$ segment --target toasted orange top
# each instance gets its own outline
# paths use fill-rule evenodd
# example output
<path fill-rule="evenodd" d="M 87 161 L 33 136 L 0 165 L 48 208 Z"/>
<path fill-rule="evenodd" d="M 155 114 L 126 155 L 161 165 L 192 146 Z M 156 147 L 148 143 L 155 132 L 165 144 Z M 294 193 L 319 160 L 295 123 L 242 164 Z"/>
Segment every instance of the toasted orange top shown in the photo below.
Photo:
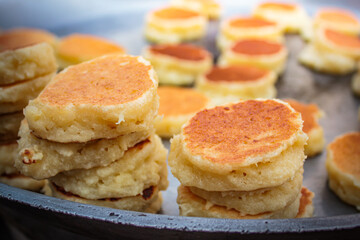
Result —
<path fill-rule="evenodd" d="M 194 45 L 186 44 L 178 44 L 176 45 L 155 45 L 150 47 L 150 51 L 155 54 L 159 54 L 166 55 L 177 58 L 187 60 L 196 61 L 200 61 L 205 59 L 206 58 L 210 57 L 210 53 L 204 49 L 200 47 Z"/>
<path fill-rule="evenodd" d="M 64 38 L 63 38 L 58 46 L 58 54 L 66 58 L 78 58 L 84 61 L 92 59 L 100 56 L 112 53 L 125 53 L 124 49 L 118 45 L 109 42 L 105 39 L 89 35 L 79 34 L 73 34 Z"/>
<path fill-rule="evenodd" d="M 299 209 L 297 216 L 302 216 L 305 212 L 308 205 L 312 204 L 312 199 L 314 195 L 314 194 L 305 187 L 302 187 L 301 192 L 300 204 Z"/>
<path fill-rule="evenodd" d="M 183 132 L 187 148 L 194 155 L 201 155 L 204 159 L 214 163 L 225 164 L 240 164 L 245 162 L 248 157 L 260 156 L 270 152 L 274 151 L 281 146 L 283 142 L 289 139 L 297 132 L 301 129 L 300 114 L 294 111 L 285 104 L 275 100 L 250 100 L 227 106 L 221 106 L 199 112 L 194 116 L 184 128 Z"/>
<path fill-rule="evenodd" d="M 303 126 L 303 130 L 305 133 L 309 133 L 313 128 L 319 127 L 319 125 L 317 121 L 319 111 L 320 111 L 318 107 L 314 104 L 308 104 L 310 105 L 303 104 L 294 100 L 287 99 L 289 100 L 285 100 L 297 111 L 300 112 L 303 120 L 304 121 Z"/>
<path fill-rule="evenodd" d="M 244 66 L 236 65 L 238 66 L 217 67 L 213 67 L 211 71 L 210 72 L 206 74 L 206 78 L 210 81 L 215 82 L 244 82 L 255 81 L 260 79 L 270 72 L 267 70 L 251 66 L 242 65 Z"/>
<path fill-rule="evenodd" d="M 237 53 L 249 55 L 268 55 L 275 54 L 279 52 L 280 52 L 283 47 L 280 43 L 271 42 L 266 40 L 254 39 L 248 39 L 244 40 L 241 40 L 235 43 L 231 50 Z"/>
<path fill-rule="evenodd" d="M 240 28 L 258 28 L 265 27 L 274 26 L 277 24 L 275 23 L 261 18 L 253 17 L 241 17 L 233 19 L 230 22 L 230 26 Z"/>
<path fill-rule="evenodd" d="M 360 39 L 356 36 L 354 36 L 343 33 L 329 29 L 325 29 L 324 33 L 326 38 L 335 44 L 338 45 L 349 48 L 360 48 Z"/>
<path fill-rule="evenodd" d="M 360 178 L 360 132 L 356 132 L 352 133 L 349 133 L 335 139 L 329 146 L 330 150 L 332 151 L 333 157 L 333 161 L 341 171 L 348 173 L 355 176 L 355 177 Z"/>
<path fill-rule="evenodd" d="M 259 8 L 271 9 L 276 10 L 288 11 L 292 11 L 296 9 L 296 5 L 288 3 L 276 2 L 266 2 L 259 5 Z"/>
<path fill-rule="evenodd" d="M 318 12 L 316 18 L 319 18 L 317 19 L 322 20 L 330 22 L 342 23 L 347 24 L 359 24 L 358 20 L 355 15 L 354 15 L 350 12 L 342 9 L 330 8 L 326 8 L 328 9 L 323 9 Z"/>
<path fill-rule="evenodd" d="M 150 65 L 146 65 L 138 60 L 138 57 L 119 55 L 108 55 L 108 56 L 73 66 L 66 69 L 57 75 L 52 81 L 44 90 L 39 97 L 41 101 L 54 105 L 64 105 L 71 104 L 78 105 L 82 104 L 107 105 L 122 104 L 136 99 L 140 97 L 150 88 L 154 86 L 149 74 Z"/>
<path fill-rule="evenodd" d="M 194 11 L 187 9 L 176 7 L 169 7 L 165 8 L 155 11 L 154 14 L 156 17 L 168 19 L 186 19 L 200 16 L 200 14 Z"/>
<path fill-rule="evenodd" d="M 37 29 L 18 28 L 16 29 L 10 30 L 0 34 L 0 52 L 2 52 L 8 50 L 15 50 L 21 48 L 27 47 L 33 45 L 44 42 L 46 42 L 50 44 L 54 44 L 55 40 L 55 36 L 52 34 L 43 30 Z"/>
<path fill-rule="evenodd" d="M 158 87 L 158 93 L 160 97 L 159 115 L 170 116 L 176 116 L 189 114 L 194 113 L 202 109 L 206 106 L 209 101 L 207 97 L 200 93 L 194 90 L 188 88 L 170 87 Z"/>

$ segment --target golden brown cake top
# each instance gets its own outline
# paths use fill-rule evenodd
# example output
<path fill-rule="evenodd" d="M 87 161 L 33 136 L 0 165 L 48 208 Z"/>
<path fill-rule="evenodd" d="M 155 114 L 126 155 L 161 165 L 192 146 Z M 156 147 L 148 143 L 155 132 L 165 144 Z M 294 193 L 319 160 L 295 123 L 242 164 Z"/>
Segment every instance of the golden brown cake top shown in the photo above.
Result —
<path fill-rule="evenodd" d="M 358 49 L 360 49 L 360 39 L 356 36 L 349 35 L 341 32 L 330 29 L 325 29 L 324 32 L 326 39 L 337 45 L 344 47 Z"/>
<path fill-rule="evenodd" d="M 356 176 L 354 177 L 360 178 L 360 132 L 352 132 L 354 133 L 349 133 L 335 139 L 333 142 L 329 144 L 329 148 L 332 152 L 333 156 L 333 160 L 337 167 L 342 171 L 350 174 Z"/>
<path fill-rule="evenodd" d="M 262 78 L 267 74 L 270 72 L 267 70 L 252 66 L 248 65 L 236 65 L 238 66 L 233 66 L 219 67 L 217 66 L 212 68 L 210 72 L 206 74 L 206 77 L 208 81 L 215 82 L 249 82 L 258 80 Z"/>
<path fill-rule="evenodd" d="M 276 24 L 277 23 L 268 20 L 256 17 L 239 17 L 231 20 L 229 24 L 230 26 L 240 28 L 259 28 L 264 27 L 275 26 Z"/>
<path fill-rule="evenodd" d="M 208 98 L 202 94 L 194 90 L 188 88 L 172 87 L 158 87 L 158 93 L 160 97 L 159 115 L 170 116 L 176 116 L 189 114 L 194 113 L 204 108 L 208 103 Z"/>
<path fill-rule="evenodd" d="M 152 46 L 149 48 L 152 53 L 157 54 L 165 55 L 185 60 L 196 61 L 200 61 L 210 57 L 210 53 L 203 48 L 198 46 L 187 44 L 164 44 L 162 45 L 156 45 Z"/>
<path fill-rule="evenodd" d="M 0 52 L 2 52 L 8 50 L 15 50 L 17 49 L 26 47 L 44 42 L 46 42 L 50 44 L 54 44 L 55 40 L 55 36 L 52 34 L 43 30 L 38 29 L 24 28 L 17 28 L 2 33 L 1 35 L 0 33 Z"/>
<path fill-rule="evenodd" d="M 103 106 L 121 104 L 136 100 L 152 87 L 155 87 L 150 75 L 151 66 L 139 61 L 138 57 L 119 55 L 110 55 L 95 59 L 91 61 L 69 67 L 55 76 L 51 83 L 46 87 L 39 97 L 40 101 L 53 105 L 65 105 L 72 104 L 76 105 L 85 104 L 90 104 Z"/>
<path fill-rule="evenodd" d="M 80 58 L 84 60 L 88 60 L 104 55 L 112 53 L 125 53 L 124 49 L 120 46 L 112 43 L 105 39 L 90 35 L 80 34 L 72 34 L 62 39 L 58 46 L 58 54 L 64 57 L 73 57 Z"/>
<path fill-rule="evenodd" d="M 300 131 L 302 126 L 299 113 L 294 111 L 290 106 L 278 100 L 249 100 L 226 106 L 220 106 L 198 112 L 183 128 L 184 141 L 192 155 L 199 155 L 204 159 L 213 163 L 224 164 L 242 164 L 250 157 L 257 157 L 274 151 L 281 147 L 284 141 L 288 140 Z"/>
<path fill-rule="evenodd" d="M 301 192 L 300 204 L 299 209 L 297 216 L 301 216 L 305 213 L 306 209 L 307 206 L 312 204 L 312 200 L 314 196 L 314 194 L 305 187 L 302 187 Z"/>
<path fill-rule="evenodd" d="M 335 8 L 324 8 L 326 9 L 322 9 L 317 13 L 316 18 L 320 19 L 318 20 L 323 20 L 328 22 L 332 22 L 348 24 L 355 24 L 355 25 L 359 24 L 358 20 L 355 15 L 348 11 L 343 9 Z"/>
<path fill-rule="evenodd" d="M 268 55 L 275 54 L 281 51 L 283 47 L 282 44 L 265 40 L 255 39 L 244 39 L 246 40 L 241 40 L 237 42 L 233 45 L 232 50 L 236 53 L 250 55 Z"/>
<path fill-rule="evenodd" d="M 296 5 L 295 4 L 279 2 L 266 2 L 261 4 L 257 7 L 264 9 L 282 10 L 283 11 L 292 11 L 296 9 Z"/>
<path fill-rule="evenodd" d="M 153 14 L 157 17 L 165 19 L 170 19 L 174 20 L 179 19 L 187 19 L 200 16 L 200 14 L 194 11 L 188 9 L 177 7 L 171 6 L 173 7 L 167 7 L 156 11 L 155 10 Z"/>
<path fill-rule="evenodd" d="M 296 111 L 300 112 L 303 120 L 304 121 L 303 126 L 303 130 L 305 133 L 309 133 L 312 129 L 319 127 L 319 125 L 317 121 L 320 109 L 314 104 L 304 104 L 297 101 L 290 99 L 284 100 L 289 103 Z"/>

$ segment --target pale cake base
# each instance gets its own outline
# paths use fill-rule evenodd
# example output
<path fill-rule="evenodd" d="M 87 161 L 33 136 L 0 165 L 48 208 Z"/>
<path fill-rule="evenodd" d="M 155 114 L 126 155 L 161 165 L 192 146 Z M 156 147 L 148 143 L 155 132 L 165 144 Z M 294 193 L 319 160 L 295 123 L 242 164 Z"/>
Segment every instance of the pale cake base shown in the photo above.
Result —
<path fill-rule="evenodd" d="M 347 203 L 356 207 L 360 212 L 360 181 L 354 176 L 347 173 L 341 171 L 336 165 L 333 161 L 333 155 L 332 151 L 328 147 L 328 152 L 326 162 L 326 168 L 328 173 L 329 181 L 329 186 L 332 191 L 343 201 Z M 346 159 L 343 160 L 346 161 Z"/>
<path fill-rule="evenodd" d="M 19 142 L 19 156 L 15 162 L 15 167 L 23 174 L 38 179 L 43 179 L 52 177 L 61 172 L 76 169 L 89 169 L 95 167 L 104 166 L 108 165 L 122 157 L 127 150 L 135 145 L 139 142 L 143 141 L 149 137 L 153 133 L 149 132 L 136 132 L 111 139 L 100 139 L 84 143 L 59 143 L 38 138 L 32 134 L 26 121 L 23 121 L 19 132 L 20 139 Z"/>
<path fill-rule="evenodd" d="M 300 140 L 287 148 L 279 154 L 263 163 L 263 162 L 251 165 L 227 172 L 217 173 L 203 170 L 205 168 L 200 168 L 191 163 L 182 150 L 182 147 L 179 135 L 176 135 L 171 142 L 171 147 L 168 160 L 172 173 L 183 185 L 196 187 L 208 191 L 252 191 L 258 189 L 278 186 L 292 178 L 299 169 L 303 166 L 303 162 L 305 158 L 304 151 L 304 140 Z"/>
<path fill-rule="evenodd" d="M 35 45 L 14 50 L 5 51 L 0 53 L 0 85 L 10 84 L 18 82 L 36 78 L 47 75 L 57 70 L 57 66 L 55 57 L 53 47 L 47 43 L 41 43 Z"/>
<path fill-rule="evenodd" d="M 1 175 L 0 178 L 0 182 L 14 187 L 23 189 L 31 191 L 39 192 L 44 186 L 46 182 L 46 180 L 35 180 L 31 178 L 24 176 L 20 174 L 13 174 L 13 175 L 6 176 L 8 175 Z"/>
<path fill-rule="evenodd" d="M 229 209 L 234 209 L 245 215 L 254 215 L 269 212 L 279 211 L 295 201 L 302 187 L 302 179 L 303 169 L 300 169 L 292 179 L 277 187 L 263 189 L 247 192 L 224 191 L 220 192 L 210 192 L 194 187 L 190 187 L 190 191 L 196 195 L 210 202 L 220 206 L 223 206 Z"/>
<path fill-rule="evenodd" d="M 55 71 L 53 73 L 33 79 L 14 84 L 0 87 L 0 114 L 9 113 L 20 111 L 28 104 L 29 100 L 36 98 L 39 94 L 50 81 L 55 74 Z"/>
<path fill-rule="evenodd" d="M 124 156 L 116 161 L 107 166 L 94 168 L 85 170 L 74 170 L 61 173 L 51 178 L 52 182 L 66 191 L 80 196 L 87 199 L 97 199 L 104 198 L 134 196 L 141 193 L 145 189 L 151 186 L 158 186 L 160 191 L 166 189 L 168 183 L 166 178 L 167 174 L 166 160 L 167 150 L 163 147 L 160 137 L 156 136 L 150 139 L 150 143 L 146 141 L 125 152 Z"/>
<path fill-rule="evenodd" d="M 346 74 L 350 73 L 354 71 L 356 66 L 356 61 L 349 57 L 342 55 L 324 51 L 320 50 L 312 44 L 308 44 L 302 51 L 299 56 L 299 61 L 304 65 L 316 71 L 332 74 Z"/>
<path fill-rule="evenodd" d="M 18 173 L 17 169 L 14 166 L 14 162 L 17 156 L 17 151 L 18 145 L 16 141 L 9 141 L 11 142 L 0 143 L 0 175 L 4 174 L 9 175 Z"/>
<path fill-rule="evenodd" d="M 263 213 L 256 215 L 244 215 L 238 211 L 224 207 L 212 204 L 212 203 L 201 198 L 192 193 L 188 188 L 181 185 L 178 189 L 178 195 L 177 202 L 179 205 L 179 211 L 181 216 L 205 217 L 216 218 L 244 219 L 269 219 L 290 218 L 294 218 L 297 214 L 299 209 L 300 201 L 301 194 L 298 194 L 297 199 L 284 208 L 278 211 L 274 212 L 269 212 Z"/>

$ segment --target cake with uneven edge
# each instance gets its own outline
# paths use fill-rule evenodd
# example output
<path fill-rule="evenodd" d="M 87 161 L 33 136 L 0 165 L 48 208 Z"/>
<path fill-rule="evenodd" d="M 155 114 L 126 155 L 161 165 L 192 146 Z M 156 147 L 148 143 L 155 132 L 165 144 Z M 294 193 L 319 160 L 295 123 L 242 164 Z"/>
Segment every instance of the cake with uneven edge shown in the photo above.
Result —
<path fill-rule="evenodd" d="M 232 96 L 238 99 L 272 98 L 276 97 L 276 89 L 274 85 L 276 80 L 276 75 L 271 71 L 249 65 L 236 65 L 232 66 L 218 67 L 220 66 L 213 67 L 210 71 L 203 75 L 199 76 L 196 82 L 196 88 L 205 94 L 210 97 L 225 97 Z"/>
<path fill-rule="evenodd" d="M 303 28 L 307 26 L 307 24 L 310 20 L 308 16 L 303 7 L 298 4 L 293 3 L 277 2 L 273 2 L 264 2 L 260 4 L 254 9 L 253 14 L 255 16 L 264 18 L 276 22 L 284 28 L 285 32 L 293 33 L 297 33 L 301 32 Z"/>
<path fill-rule="evenodd" d="M 356 67 L 356 61 L 360 56 L 360 39 L 356 36 L 349 35 L 341 32 L 330 29 L 319 29 L 316 30 L 313 42 L 307 45 L 302 51 L 299 56 L 299 61 L 303 64 L 317 71 L 332 74 L 347 74 L 353 72 Z"/>
<path fill-rule="evenodd" d="M 360 132 L 351 132 L 338 137 L 328 145 L 327 151 L 326 168 L 328 173 L 330 189 L 343 201 L 354 206 L 360 211 L 360 150 L 359 146 L 360 142 Z"/>
<path fill-rule="evenodd" d="M 289 180 L 279 186 L 271 188 L 265 188 L 252 191 L 207 191 L 194 187 L 189 187 L 190 191 L 194 194 L 214 204 L 227 207 L 229 209 L 233 209 L 238 211 L 245 216 L 246 215 L 255 215 L 267 212 L 279 211 L 295 201 L 302 187 L 303 175 L 303 169 L 301 168 L 292 179 Z"/>
<path fill-rule="evenodd" d="M 319 125 L 318 120 L 324 115 L 322 111 L 318 108 L 318 106 L 314 104 L 305 104 L 292 99 L 286 99 L 285 101 L 291 105 L 296 111 L 300 112 L 303 120 L 304 121 L 303 126 L 303 131 L 307 134 L 308 138 L 307 145 L 305 145 L 305 154 L 309 157 L 313 156 L 322 152 L 325 144 L 324 132 L 322 127 Z"/>
<path fill-rule="evenodd" d="M 217 45 L 220 50 L 224 51 L 233 45 L 237 41 L 243 39 L 264 39 L 281 42 L 283 41 L 283 31 L 282 27 L 278 23 L 261 18 L 257 17 L 245 17 L 242 16 L 230 18 L 222 22 L 219 35 L 217 39 Z"/>
<path fill-rule="evenodd" d="M 246 215 L 234 209 L 230 209 L 226 207 L 217 205 L 210 202 L 192 193 L 188 187 L 181 185 L 178 189 L 178 193 L 177 202 L 179 205 L 179 209 L 180 215 L 185 216 L 205 217 L 218 218 L 243 219 L 270 219 L 289 218 L 293 218 L 297 215 L 299 208 L 300 204 L 300 200 L 301 194 L 298 194 L 297 199 L 284 208 L 277 211 L 271 212 L 268 211 L 254 215 Z"/>
<path fill-rule="evenodd" d="M 319 10 L 316 14 L 314 18 L 314 28 L 327 28 L 353 35 L 357 36 L 360 32 L 360 23 L 357 17 L 351 12 L 347 10 L 338 8 L 324 8 Z"/>
<path fill-rule="evenodd" d="M 17 28 L 0 33 L 0 85 L 5 85 L 14 83 L 47 75 L 57 70 L 57 66 L 53 48 L 55 44 L 56 38 L 53 34 L 42 30 L 36 29 Z"/>
<path fill-rule="evenodd" d="M 29 102 L 28 106 L 23 111 L 32 132 L 36 137 L 58 142 L 83 142 L 103 138 L 109 139 L 133 132 L 141 132 L 146 134 L 153 128 L 153 120 L 157 113 L 159 101 L 156 90 L 158 84 L 156 75 L 149 62 L 140 57 L 115 54 L 97 58 L 93 60 L 69 67 L 56 75 L 53 79 L 35 100 Z"/>
<path fill-rule="evenodd" d="M 0 143 L 0 183 L 2 183 L 15 187 L 33 191 L 40 191 L 45 184 L 44 180 L 39 181 L 25 176 L 19 173 L 17 169 L 14 166 L 14 161 L 17 156 L 17 151 L 18 145 L 16 140 L 11 140 Z"/>
<path fill-rule="evenodd" d="M 221 17 L 220 16 L 222 11 L 221 6 L 219 2 L 214 0 L 173 0 L 169 3 L 174 6 L 190 9 L 194 11 L 195 11 L 199 12 L 205 16 L 206 16 L 211 20 L 216 20 Z"/>
<path fill-rule="evenodd" d="M 150 41 L 156 43 L 180 43 L 186 41 L 190 41 L 199 39 L 205 36 L 207 24 L 207 18 L 201 14 L 199 12 L 184 8 L 172 6 L 164 7 L 153 11 L 147 14 L 145 21 L 145 37 Z"/>
<path fill-rule="evenodd" d="M 28 105 L 29 100 L 36 98 L 45 87 L 51 80 L 55 76 L 55 72 L 32 79 L 15 83 L 0 86 L 0 114 L 12 113 L 20 111 Z"/>
<path fill-rule="evenodd" d="M 168 185 L 166 159 L 167 151 L 162 144 L 161 139 L 155 135 L 148 139 L 137 144 L 126 151 L 123 156 L 116 161 L 108 165 L 89 169 L 80 169 L 63 172 L 58 174 L 49 180 L 58 186 L 64 188 L 65 192 L 70 192 L 84 198 L 93 200 L 105 198 L 116 198 L 134 196 L 141 194 L 143 190 L 153 186 L 157 186 L 159 190 L 165 190 Z"/>
<path fill-rule="evenodd" d="M 66 191 L 62 188 L 51 182 L 50 182 L 48 187 L 46 188 L 45 193 L 46 195 L 56 197 L 58 198 L 76 202 L 100 206 L 125 210 L 144 212 L 152 213 L 156 213 L 160 210 L 162 202 L 162 198 L 161 193 L 157 187 L 152 186 L 146 189 L 144 189 L 142 193 L 135 196 L 123 197 L 113 198 L 91 199 L 87 199 Z"/>
<path fill-rule="evenodd" d="M 235 43 L 220 56 L 219 61 L 219 66 L 240 65 L 251 65 L 273 71 L 277 74 L 281 74 L 285 68 L 285 63 L 287 56 L 287 50 L 283 44 L 276 42 L 268 40 L 258 39 L 243 39 L 245 40 L 240 40 Z"/>
<path fill-rule="evenodd" d="M 303 166 L 304 156 L 304 146 L 308 136 L 302 131 L 302 116 L 287 104 L 279 100 L 249 100 L 233 104 L 202 110 L 195 115 L 183 126 L 181 134 L 174 137 L 171 142 L 171 148 L 168 160 L 173 174 L 183 185 L 197 187 L 209 191 L 252 191 L 257 189 L 278 186 L 290 179 Z"/>
<path fill-rule="evenodd" d="M 83 143 L 60 143 L 39 138 L 32 134 L 26 121 L 24 120 L 21 125 L 19 132 L 20 139 L 18 141 L 19 145 L 18 152 L 19 154 L 15 160 L 15 166 L 22 174 L 37 179 L 44 179 L 55 176 L 59 173 L 75 169 L 89 169 L 95 167 L 104 166 L 108 165 L 122 157 L 128 149 L 145 140 L 153 134 L 153 130 L 145 134 L 139 132 L 135 132 L 120 136 L 116 138 L 108 139 L 99 139 Z"/>
<path fill-rule="evenodd" d="M 125 53 L 125 50 L 120 46 L 106 39 L 91 35 L 81 34 L 72 34 L 61 39 L 56 48 L 57 57 L 60 67 L 63 68 L 99 57 L 104 55 L 116 53 Z"/>
<path fill-rule="evenodd" d="M 196 45 L 186 44 L 161 44 L 159 45 L 149 46 L 144 52 L 144 57 L 150 61 L 158 76 L 160 84 L 185 85 L 193 84 L 197 76 L 209 70 L 213 63 L 212 54 L 205 49 Z"/>
<path fill-rule="evenodd" d="M 155 124 L 156 132 L 159 136 L 168 138 L 181 132 L 181 126 L 197 112 L 207 107 L 210 103 L 210 99 L 201 93 L 196 91 L 192 89 L 185 88 L 171 87 L 164 87 L 158 87 L 158 93 L 160 98 L 159 115 L 155 121 L 154 126 Z"/>
<path fill-rule="evenodd" d="M 313 217 L 314 209 L 313 203 L 312 201 L 314 197 L 315 196 L 313 192 L 312 192 L 308 189 L 306 187 L 302 187 L 301 192 L 300 204 L 298 214 L 297 212 L 296 218 L 306 218 Z"/>

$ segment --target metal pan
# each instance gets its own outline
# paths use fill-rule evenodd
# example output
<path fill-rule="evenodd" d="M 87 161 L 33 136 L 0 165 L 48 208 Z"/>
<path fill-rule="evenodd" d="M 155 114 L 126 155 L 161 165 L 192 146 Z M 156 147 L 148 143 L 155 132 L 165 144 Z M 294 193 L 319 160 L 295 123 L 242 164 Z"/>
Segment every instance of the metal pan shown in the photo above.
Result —
<path fill-rule="evenodd" d="M 210 239 L 220 238 L 273 239 L 303 239 L 307 237 L 319 239 L 338 237 L 342 239 L 355 237 L 360 231 L 360 215 L 355 208 L 340 201 L 327 187 L 327 175 L 324 164 L 326 156 L 325 152 L 316 157 L 307 159 L 305 163 L 304 184 L 316 194 L 314 201 L 315 209 L 315 217 L 307 219 L 257 220 L 237 220 L 179 217 L 176 201 L 178 181 L 170 174 L 170 187 L 163 193 L 164 201 L 161 215 L 149 214 L 118 210 L 76 203 L 49 197 L 0 184 L 0 213 L 13 228 L 31 238 L 37 239 L 92 238 L 106 239 L 123 237 L 131 239 L 152 238 L 160 239 L 179 238 Z M 167 1 L 85 1 L 50 1 L 42 0 L 34 2 L 5 0 L 0 3 L 0 27 L 4 29 L 17 26 L 26 26 L 46 28 L 61 37 L 74 32 L 90 33 L 109 38 L 125 47 L 130 54 L 138 55 L 146 44 L 143 35 L 143 23 L 145 12 L 165 4 Z M 288 35 L 285 40 L 290 52 L 286 70 L 277 83 L 278 98 L 292 98 L 306 102 L 315 102 L 327 115 L 320 123 L 324 127 L 327 143 L 331 142 L 335 137 L 346 132 L 359 130 L 357 111 L 360 101 L 351 93 L 350 84 L 351 75 L 340 77 L 315 73 L 298 64 L 297 57 L 304 44 L 298 35 Z M 320 6 L 337 6 L 351 9 L 359 16 L 360 2 L 354 1 L 300 1 L 312 15 Z M 252 8 L 258 2 L 224 1 L 225 16 L 232 16 L 238 14 L 249 14 Z M 204 46 L 216 55 L 214 38 L 218 28 L 218 22 L 211 22 L 207 38 L 196 43 Z M 169 142 L 164 139 L 164 144 L 169 148 Z"/>

